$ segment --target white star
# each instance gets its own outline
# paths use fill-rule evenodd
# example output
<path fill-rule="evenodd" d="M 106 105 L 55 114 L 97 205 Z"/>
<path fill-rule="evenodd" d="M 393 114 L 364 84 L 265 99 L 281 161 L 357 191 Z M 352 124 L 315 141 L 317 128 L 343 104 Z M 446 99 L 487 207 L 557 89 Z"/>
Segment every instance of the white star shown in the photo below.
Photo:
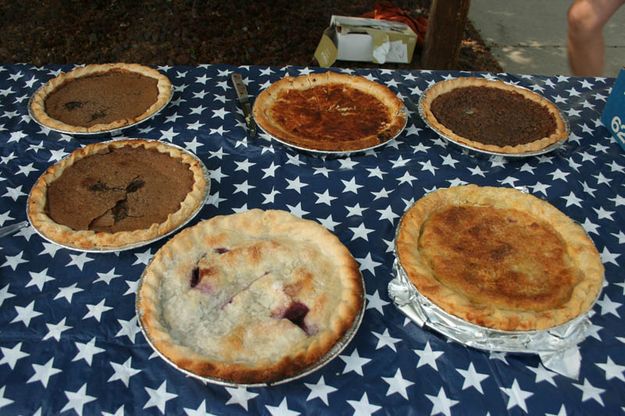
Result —
<path fill-rule="evenodd" d="M 317 197 L 317 204 L 326 204 L 331 207 L 331 201 L 337 199 L 337 197 L 334 197 L 330 195 L 328 190 L 327 189 L 322 193 L 318 193 L 314 192 Z"/>
<path fill-rule="evenodd" d="M 593 210 L 597 213 L 598 219 L 606 219 L 613 220 L 612 216 L 614 213 L 614 211 L 608 211 L 604 209 L 601 207 L 598 208 L 600 209 L 593 208 Z"/>
<path fill-rule="evenodd" d="M 124 416 L 124 405 L 123 405 L 119 407 L 115 413 L 104 412 L 103 410 L 102 415 L 103 416 Z"/>
<path fill-rule="evenodd" d="M 0 389 L 0 408 L 1 408 L 10 404 L 14 402 L 14 401 L 9 399 L 4 396 L 5 392 L 6 386 L 2 386 Z"/>
<path fill-rule="evenodd" d="M 15 255 L 16 256 L 11 256 L 7 255 L 5 258 L 5 261 L 0 267 L 10 266 L 14 272 L 20 264 L 29 262 L 27 261 L 29 260 L 24 260 L 22 256 L 23 256 L 23 251 L 22 251 Z"/>
<path fill-rule="evenodd" d="M 500 388 L 508 397 L 507 410 L 511 409 L 516 406 L 520 407 L 524 412 L 528 412 L 525 400 L 533 395 L 534 393 L 527 391 L 522 390 L 519 385 L 515 378 L 512 385 L 510 388 L 500 387 Z"/>
<path fill-rule="evenodd" d="M 8 284 L 1 289 L 0 290 L 0 307 L 4 302 L 4 301 L 8 299 L 16 296 L 8 291 L 9 287 L 9 284 Z"/>
<path fill-rule="evenodd" d="M 121 327 L 121 328 L 115 336 L 115 337 L 126 336 L 131 340 L 134 344 L 136 335 L 140 332 L 140 328 L 138 326 L 137 321 L 137 317 L 135 316 L 128 321 L 119 319 L 117 320 Z"/>
<path fill-rule="evenodd" d="M 54 358 L 52 358 L 45 364 L 41 365 L 33 363 L 32 367 L 35 373 L 31 377 L 27 382 L 28 383 L 36 382 L 38 381 L 42 383 L 44 387 L 47 387 L 50 377 L 56 374 L 61 372 L 62 370 L 53 367 L 53 362 Z"/>
<path fill-rule="evenodd" d="M 457 369 L 464 379 L 462 390 L 469 389 L 467 388 L 473 387 L 482 394 L 484 394 L 481 384 L 481 382 L 489 377 L 488 374 L 482 373 L 477 372 L 474 367 L 473 363 L 471 362 L 467 370 Z"/>
<path fill-rule="evenodd" d="M 25 176 L 29 176 L 29 174 L 35 171 L 37 171 L 37 169 L 33 168 L 33 163 L 30 163 L 30 164 L 22 166 L 19 166 L 18 170 L 16 174 L 22 174 Z"/>
<path fill-rule="evenodd" d="M 566 207 L 568 207 L 571 205 L 576 205 L 580 207 L 582 207 L 581 203 L 583 200 L 578 198 L 575 194 L 571 191 L 569 195 L 561 197 L 566 201 Z"/>
<path fill-rule="evenodd" d="M 42 313 L 35 311 L 34 308 L 35 301 L 33 300 L 30 304 L 25 307 L 15 306 L 15 309 L 18 315 L 10 322 L 12 323 L 19 322 L 23 322 L 26 327 L 28 327 L 32 318 L 42 315 Z"/>
<path fill-rule="evenodd" d="M 326 228 L 330 230 L 334 230 L 337 225 L 339 225 L 339 223 L 334 221 L 331 214 L 326 218 L 325 219 L 319 218 L 316 219 Z"/>
<path fill-rule="evenodd" d="M 162 139 L 172 141 L 175 136 L 179 135 L 179 133 L 174 132 L 173 127 L 171 127 L 167 130 L 160 130 L 160 132 Z"/>
<path fill-rule="evenodd" d="M 368 270 L 371 274 L 375 275 L 375 268 L 383 263 L 372 260 L 371 253 L 367 253 L 367 256 L 364 258 L 357 258 L 356 260 L 359 262 L 361 271 Z"/>
<path fill-rule="evenodd" d="M 576 384 L 574 383 L 573 385 L 582 391 L 582 402 L 589 400 L 594 400 L 604 406 L 603 399 L 602 401 L 601 395 L 606 390 L 595 387 L 586 379 L 583 381 L 583 385 Z"/>
<path fill-rule="evenodd" d="M 226 391 L 231 395 L 230 399 L 226 403 L 226 405 L 233 404 L 237 404 L 243 407 L 247 412 L 248 408 L 248 401 L 259 395 L 253 392 L 248 392 L 246 388 L 235 388 L 225 387 Z"/>
<path fill-rule="evenodd" d="M 377 210 L 378 213 L 380 213 L 380 220 L 384 220 L 384 219 L 388 220 L 393 226 L 395 219 L 400 218 L 398 214 L 394 213 L 390 205 L 388 205 L 382 210 Z"/>
<path fill-rule="evenodd" d="M 616 258 L 620 256 L 620 254 L 618 253 L 612 253 L 608 251 L 607 247 L 604 247 L 603 252 L 602 250 L 601 257 L 602 261 L 604 264 L 611 263 L 617 266 L 618 267 L 619 266 L 617 262 L 616 263 Z"/>
<path fill-rule="evenodd" d="M 351 355 L 347 356 L 348 355 L 338 355 L 345 363 L 345 367 L 342 374 L 345 374 L 349 372 L 353 371 L 357 374 L 362 376 L 363 372 L 362 367 L 366 364 L 372 360 L 368 358 L 360 357 L 360 356 L 356 348 L 355 348 Z"/>
<path fill-rule="evenodd" d="M 553 175 L 553 181 L 560 179 L 566 182 L 566 176 L 570 174 L 568 172 L 564 172 L 559 169 L 556 169 L 556 170 L 548 175 Z"/>
<path fill-rule="evenodd" d="M 367 168 L 367 169 L 369 172 L 369 177 L 378 177 L 379 179 L 383 179 L 383 175 L 386 173 L 379 169 L 379 167 L 374 167 L 376 168 Z"/>
<path fill-rule="evenodd" d="M 67 287 L 59 288 L 59 293 L 55 296 L 54 300 L 62 298 L 66 299 L 69 304 L 70 302 L 71 304 L 73 295 L 78 292 L 83 291 L 83 289 L 76 287 L 78 283 L 74 283 L 73 285 Z"/>
<path fill-rule="evenodd" d="M 372 232 L 376 230 L 372 229 L 369 229 L 364 226 L 364 223 L 360 223 L 357 227 L 349 227 L 349 230 L 353 232 L 354 234 L 352 240 L 357 240 L 355 239 L 361 238 L 366 241 L 368 241 L 368 235 Z"/>
<path fill-rule="evenodd" d="M 53 258 L 55 257 L 57 251 L 63 247 L 53 243 L 43 242 L 42 244 L 44 248 L 39 254 L 40 255 L 44 255 L 44 254 L 48 255 Z"/>
<path fill-rule="evenodd" d="M 152 407 L 157 407 L 160 411 L 160 412 L 165 414 L 165 410 L 167 401 L 171 400 L 177 397 L 177 395 L 172 393 L 167 392 L 166 387 L 166 381 L 162 381 L 164 382 L 156 389 L 145 387 L 145 391 L 150 396 L 148 400 L 142 409 L 146 409 Z"/>
<path fill-rule="evenodd" d="M 390 303 L 381 299 L 378 293 L 378 290 L 376 290 L 373 295 L 366 294 L 367 303 L 366 304 L 366 309 L 375 309 L 383 315 L 383 308 L 384 306 L 389 304 Z"/>
<path fill-rule="evenodd" d="M 78 255 L 70 254 L 69 255 L 71 259 L 71 261 L 65 266 L 68 267 L 74 265 L 81 271 L 82 271 L 85 263 L 95 260 L 93 258 L 89 258 L 86 253 L 82 253 Z"/>
<path fill-rule="evenodd" d="M 352 192 L 356 194 L 357 194 L 358 189 L 364 187 L 361 185 L 356 184 L 356 180 L 355 177 L 348 181 L 342 180 L 340 180 L 344 183 L 344 188 L 343 192 L 347 193 L 348 192 Z"/>
<path fill-rule="evenodd" d="M 625 382 L 625 366 L 619 365 L 613 362 L 611 358 L 607 357 L 606 363 L 595 363 L 598 367 L 605 371 L 606 375 L 606 380 L 610 380 L 616 378 L 624 382 Z"/>
<path fill-rule="evenodd" d="M 536 384 L 542 381 L 546 381 L 556 387 L 556 383 L 554 378 L 557 374 L 550 371 L 546 369 L 543 365 L 540 364 L 536 367 L 532 367 L 530 366 L 526 367 L 536 375 L 535 380 Z"/>
<path fill-rule="evenodd" d="M 362 397 L 359 401 L 351 400 L 347 400 L 347 404 L 348 402 L 354 409 L 353 416 L 368 416 L 372 414 L 383 407 L 374 405 L 369 402 L 366 391 Z"/>
<path fill-rule="evenodd" d="M 84 405 L 97 399 L 96 397 L 90 396 L 86 394 L 87 383 L 85 383 L 78 391 L 74 392 L 69 391 L 65 391 L 65 394 L 68 399 L 68 402 L 60 412 L 64 412 L 67 410 L 74 409 L 78 415 L 82 415 Z"/>
<path fill-rule="evenodd" d="M 151 249 L 148 248 L 145 252 L 140 253 L 136 253 L 134 254 L 137 258 L 137 260 L 131 265 L 135 265 L 142 264 L 147 265 L 149 262 L 152 256 Z"/>
<path fill-rule="evenodd" d="M 426 393 L 426 397 L 434 404 L 430 413 L 430 414 L 435 415 L 441 413 L 447 416 L 450 416 L 451 408 L 460 401 L 450 399 L 447 397 L 443 387 L 441 387 L 437 395 L 438 396 L 428 395 Z"/>
<path fill-rule="evenodd" d="M 59 341 L 62 333 L 67 330 L 73 327 L 65 325 L 66 318 L 64 317 L 59 323 L 55 324 L 45 324 L 48 328 L 48 334 L 42 339 L 45 340 L 51 338 L 53 338 Z"/>
<path fill-rule="evenodd" d="M 309 401 L 315 398 L 319 398 L 321 400 L 327 405 L 329 405 L 328 398 L 328 394 L 338 390 L 330 385 L 325 384 L 324 376 L 321 376 L 319 380 L 316 384 L 312 384 L 304 383 L 306 387 L 310 389 L 311 391 L 305 401 Z"/>
<path fill-rule="evenodd" d="M 223 120 L 225 120 L 225 116 L 227 113 L 226 109 L 224 108 L 219 108 L 221 109 L 213 110 L 213 114 L 212 118 L 218 117 L 222 119 Z"/>
<path fill-rule="evenodd" d="M 48 267 L 40 272 L 29 272 L 31 279 L 27 285 L 26 283 L 26 287 L 35 286 L 41 291 L 42 291 L 44 284 L 48 281 L 54 280 L 53 277 L 47 275 Z"/>
<path fill-rule="evenodd" d="M 115 268 L 112 268 L 109 272 L 105 273 L 97 273 L 98 277 L 98 279 L 94 280 L 93 284 L 94 283 L 101 281 L 102 281 L 108 285 L 110 284 L 111 280 L 117 277 L 119 277 L 122 275 L 116 275 L 114 272 Z"/>
<path fill-rule="evenodd" d="M 112 308 L 105 305 L 105 300 L 107 299 L 103 299 L 97 304 L 86 304 L 88 311 L 82 319 L 87 319 L 91 317 L 95 319 L 100 322 L 102 314 Z"/>
<path fill-rule="evenodd" d="M 417 179 L 417 178 L 409 173 L 407 170 L 401 177 L 397 178 L 398 181 L 400 185 L 404 183 L 413 183 L 411 182 Z"/>
<path fill-rule="evenodd" d="M 299 412 L 293 411 L 288 408 L 287 399 L 285 396 L 279 406 L 273 406 L 265 405 L 265 406 L 271 415 L 276 416 L 295 416 L 300 414 Z"/>
<path fill-rule="evenodd" d="M 301 206 L 301 202 L 296 205 L 297 206 L 292 206 L 287 204 L 287 207 L 291 213 L 292 214 L 298 217 L 302 218 L 310 212 L 303 210 Z"/>
<path fill-rule="evenodd" d="M 609 298 L 607 294 L 605 294 L 601 300 L 597 300 L 597 304 L 601 307 L 601 314 L 602 316 L 606 314 L 612 314 L 619 318 L 621 317 L 616 310 L 622 305 L 620 303 L 614 302 Z"/>
<path fill-rule="evenodd" d="M 235 184 L 235 188 L 236 188 L 233 193 L 236 193 L 241 192 L 247 195 L 249 194 L 249 190 L 252 189 L 257 188 L 254 186 L 249 184 L 247 180 L 240 184 Z"/>
<path fill-rule="evenodd" d="M 275 197 L 281 193 L 273 187 L 270 193 L 264 193 L 262 194 L 265 199 L 264 202 L 264 204 L 274 204 L 275 202 Z"/>
<path fill-rule="evenodd" d="M 432 175 L 435 175 L 435 170 L 439 169 L 438 168 L 432 165 L 431 160 L 428 160 L 424 162 L 420 162 L 418 163 L 422 165 L 421 171 L 428 171 L 432 173 Z"/>
<path fill-rule="evenodd" d="M 72 362 L 77 361 L 84 359 L 90 367 L 92 363 L 93 356 L 106 350 L 95 346 L 96 337 L 94 337 L 87 343 L 83 343 L 75 342 L 75 345 L 78 351 L 78 352 L 72 360 Z"/>
<path fill-rule="evenodd" d="M 291 180 L 287 178 L 286 179 L 286 180 L 288 184 L 286 189 L 292 189 L 301 194 L 301 189 L 306 186 L 308 186 L 308 184 L 299 182 L 301 178 L 297 177 L 295 179 Z"/>
<path fill-rule="evenodd" d="M 399 367 L 393 377 L 381 377 L 389 386 L 386 393 L 387 397 L 395 393 L 399 393 L 403 397 L 408 400 L 407 388 L 415 383 L 403 378 L 400 368 Z"/>
<path fill-rule="evenodd" d="M 0 351 L 2 352 L 3 356 L 0 360 L 0 365 L 4 364 L 8 364 L 11 369 L 14 369 L 17 361 L 25 357 L 29 356 L 29 354 L 21 351 L 22 342 L 20 342 L 12 348 L 8 348 L 0 347 Z"/>
<path fill-rule="evenodd" d="M 438 371 L 436 360 L 442 355 L 443 355 L 444 351 L 433 351 L 430 346 L 429 341 L 427 341 L 425 346 L 423 350 L 413 350 L 419 357 L 416 368 L 419 368 L 423 366 L 427 365 L 431 366 L 434 370 Z"/>
<path fill-rule="evenodd" d="M 402 340 L 398 338 L 391 337 L 387 329 L 385 328 L 384 333 L 380 334 L 372 331 L 372 333 L 378 340 L 377 347 L 376 345 L 376 350 L 378 350 L 386 346 L 387 346 L 395 352 L 397 351 L 395 344 Z"/>
<path fill-rule="evenodd" d="M 135 294 L 137 291 L 139 280 L 135 281 L 125 281 L 128 287 L 128 289 L 123 295 Z"/>
<path fill-rule="evenodd" d="M 581 224 L 587 233 L 593 233 L 599 235 L 598 228 L 599 230 L 599 225 L 592 223 L 586 216 L 584 223 Z"/>
<path fill-rule="evenodd" d="M 119 380 L 123 382 L 126 387 L 130 386 L 129 385 L 129 379 L 134 375 L 140 372 L 140 370 L 134 369 L 131 365 L 131 361 L 132 357 L 130 357 L 122 364 L 111 362 L 110 363 L 114 371 L 113 375 L 108 379 L 108 382 Z"/>
<path fill-rule="evenodd" d="M 349 206 L 345 206 L 345 207 L 348 211 L 347 217 L 354 216 L 362 216 L 364 211 L 368 208 L 362 208 L 358 202 L 356 205 L 351 207 Z"/>

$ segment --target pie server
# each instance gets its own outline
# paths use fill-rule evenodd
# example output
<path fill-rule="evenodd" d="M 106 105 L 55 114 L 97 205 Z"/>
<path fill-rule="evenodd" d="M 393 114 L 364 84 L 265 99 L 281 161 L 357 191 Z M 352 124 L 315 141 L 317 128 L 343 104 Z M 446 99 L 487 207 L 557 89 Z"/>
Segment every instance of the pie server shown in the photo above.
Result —
<path fill-rule="evenodd" d="M 244 115 L 248 132 L 250 137 L 254 137 L 256 134 L 256 124 L 253 118 L 251 106 L 249 96 L 245 85 L 240 74 L 238 73 L 233 73 L 231 77 L 237 96 L 243 110 Z"/>

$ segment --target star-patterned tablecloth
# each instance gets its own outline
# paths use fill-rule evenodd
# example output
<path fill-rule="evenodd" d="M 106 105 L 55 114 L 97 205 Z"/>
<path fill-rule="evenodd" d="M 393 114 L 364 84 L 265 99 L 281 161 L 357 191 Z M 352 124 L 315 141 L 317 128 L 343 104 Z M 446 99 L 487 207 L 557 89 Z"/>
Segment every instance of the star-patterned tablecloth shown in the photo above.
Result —
<path fill-rule="evenodd" d="M 206 384 L 177 371 L 154 353 L 139 330 L 134 306 L 137 282 L 146 264 L 164 241 L 119 253 L 97 254 L 71 251 L 44 240 L 29 226 L 0 239 L 0 414 L 47 414 L 124 415 L 145 414 L 222 415 L 247 414 L 286 415 L 311 414 L 482 415 L 515 414 L 625 414 L 625 284 L 622 272 L 625 261 L 625 155 L 599 119 L 615 79 L 555 77 L 503 74 L 372 69 L 335 70 L 363 75 L 416 102 L 427 86 L 442 79 L 471 75 L 514 82 L 553 100 L 569 120 L 571 131 L 569 142 L 549 155 L 517 159 L 485 156 L 451 145 L 428 129 L 417 113 L 412 113 L 405 131 L 396 140 L 379 149 L 345 157 L 321 157 L 290 149 L 262 134 L 248 139 L 230 77 L 233 71 L 241 72 L 252 97 L 283 76 L 317 72 L 319 68 L 202 65 L 195 67 L 158 67 L 176 86 L 172 102 L 155 118 L 123 132 L 126 137 L 158 139 L 180 145 L 198 155 L 209 169 L 212 183 L 211 196 L 193 223 L 220 214 L 229 214 L 254 208 L 281 209 L 302 217 L 317 220 L 336 234 L 358 261 L 367 287 L 365 316 L 358 333 L 341 354 L 320 370 L 291 383 L 265 388 L 233 388 Z M 606 269 L 606 285 L 593 311 L 590 335 L 578 348 L 582 358 L 579 379 L 570 379 L 546 369 L 535 355 L 492 353 L 467 348 L 419 326 L 404 317 L 388 298 L 387 285 L 392 276 L 394 232 L 401 214 L 416 200 L 431 190 L 467 183 L 523 188 L 546 200 L 583 225 L 599 250 Z M 27 103 L 32 93 L 47 80 L 74 66 L 35 67 L 24 64 L 0 66 L 0 227 L 26 220 L 26 197 L 39 174 L 78 147 L 101 139 L 78 139 L 40 127 L 28 116 Z"/>

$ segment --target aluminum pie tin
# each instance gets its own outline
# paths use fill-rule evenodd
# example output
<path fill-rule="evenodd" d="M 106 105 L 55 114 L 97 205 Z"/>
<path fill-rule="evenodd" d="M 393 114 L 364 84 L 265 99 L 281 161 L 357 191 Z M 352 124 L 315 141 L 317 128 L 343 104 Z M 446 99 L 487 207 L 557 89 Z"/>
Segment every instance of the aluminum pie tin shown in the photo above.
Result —
<path fill-rule="evenodd" d="M 148 245 L 173 234 L 177 232 L 184 227 L 194 218 L 195 218 L 207 202 L 210 196 L 210 192 L 211 184 L 209 172 L 205 165 L 198 156 L 186 149 L 168 142 L 167 145 L 178 149 L 184 152 L 196 160 L 200 165 L 204 173 L 206 181 L 206 190 L 204 200 L 181 224 L 164 234 L 151 239 L 141 241 L 116 247 L 96 248 L 86 249 L 58 242 L 45 235 L 38 229 L 34 226 L 27 208 L 26 211 L 27 219 L 29 224 L 41 238 L 64 248 L 75 251 L 89 253 L 109 253 L 130 250 Z M 128 138 L 121 137 L 103 143 L 113 142 L 123 140 L 133 140 Z M 29 206 L 32 190 L 28 195 L 26 207 Z M 68 156 L 55 163 L 59 163 L 68 157 Z M 46 172 L 45 170 L 40 176 L 44 175 Z"/>
<path fill-rule="evenodd" d="M 598 292 L 588 312 L 557 326 L 542 330 L 512 331 L 498 330 L 474 324 L 449 313 L 444 310 L 418 291 L 408 277 L 397 255 L 397 235 L 406 214 L 401 218 L 396 230 L 394 251 L 395 259 L 393 266 L 393 277 L 388 286 L 388 293 L 396 307 L 410 319 L 421 327 L 427 327 L 463 345 L 483 350 L 498 352 L 527 353 L 537 354 L 552 353 L 565 350 L 578 344 L 586 338 L 592 325 L 590 321 L 592 310 L 601 293 Z"/>
<path fill-rule="evenodd" d="M 169 105 L 173 97 L 173 92 L 164 104 L 147 117 L 130 124 L 120 127 L 94 132 L 75 132 L 51 127 L 42 123 L 42 122 L 33 115 L 31 108 L 31 103 L 35 94 L 31 95 L 27 107 L 30 118 L 42 127 L 50 130 L 56 132 L 73 136 L 80 138 L 94 138 L 114 136 L 120 134 L 124 130 L 131 128 L 148 121 L 158 115 L 165 108 Z"/>
<path fill-rule="evenodd" d="M 142 315 L 139 308 L 141 296 L 140 295 L 146 271 L 154 258 L 153 256 L 140 277 L 136 293 L 135 304 L 135 310 L 139 327 L 145 339 L 152 349 L 166 362 L 177 370 L 190 377 L 194 378 L 203 382 L 228 387 L 268 387 L 288 383 L 305 377 L 321 369 L 338 356 L 347 346 L 355 336 L 363 320 L 365 309 L 365 299 L 364 295 L 366 292 L 364 284 L 364 280 L 361 274 L 361 281 L 363 285 L 363 301 L 359 312 L 351 326 L 330 350 L 314 364 L 304 369 L 298 374 L 275 381 L 263 383 L 236 383 L 223 379 L 218 378 L 201 376 L 179 366 L 159 350 L 153 343 L 141 319 Z"/>
<path fill-rule="evenodd" d="M 568 121 L 563 115 L 560 109 L 551 101 L 541 95 L 543 99 L 553 104 L 558 111 L 564 123 L 566 134 L 563 139 L 537 151 L 514 153 L 506 153 L 486 150 L 477 148 L 461 142 L 447 135 L 435 126 L 431 125 L 425 116 L 424 101 L 428 91 L 436 85 L 436 82 L 426 89 L 420 96 L 418 103 L 418 111 L 419 115 L 428 128 L 434 131 L 442 138 L 453 144 L 465 149 L 485 155 L 506 157 L 511 158 L 522 158 L 542 155 L 553 151 L 561 146 L 568 140 L 570 133 L 570 126 Z M 537 94 L 528 88 L 507 82 L 501 81 L 518 89 L 522 89 Z"/>
<path fill-rule="evenodd" d="M 321 150 L 297 145 L 289 142 L 266 131 L 261 124 L 256 123 L 263 133 L 272 139 L 288 147 L 320 156 L 347 156 L 372 150 L 382 147 L 394 140 L 401 135 L 407 126 L 408 118 L 408 112 L 405 106 L 400 109 L 399 114 L 403 114 L 404 118 L 404 122 L 402 126 L 395 135 L 391 137 L 387 140 L 381 143 L 376 144 L 372 146 L 349 150 L 338 150 L 334 151 L 328 150 Z"/>

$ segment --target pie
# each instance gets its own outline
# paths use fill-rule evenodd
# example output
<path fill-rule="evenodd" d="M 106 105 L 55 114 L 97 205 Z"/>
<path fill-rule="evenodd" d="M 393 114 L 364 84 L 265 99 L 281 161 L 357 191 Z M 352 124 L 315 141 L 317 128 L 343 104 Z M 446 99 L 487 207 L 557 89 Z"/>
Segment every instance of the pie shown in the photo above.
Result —
<path fill-rule="evenodd" d="M 157 141 L 141 140 L 120 140 L 91 144 L 77 150 L 45 171 L 32 188 L 28 203 L 28 216 L 33 226 L 45 237 L 62 245 L 80 249 L 115 249 L 155 239 L 170 232 L 188 220 L 202 205 L 208 190 L 208 185 L 203 166 L 196 157 L 177 147 Z"/>
<path fill-rule="evenodd" d="M 418 200 L 405 214 L 400 223 L 396 241 L 396 251 L 401 267 L 418 292 L 448 313 L 479 326 L 506 331 L 541 330 L 560 325 L 588 312 L 602 289 L 604 268 L 596 248 L 581 226 L 546 201 L 511 188 L 485 187 L 469 185 L 437 190 Z"/>
<path fill-rule="evenodd" d="M 197 375 L 231 383 L 271 383 L 295 376 L 315 365 L 353 328 L 363 307 L 364 291 L 358 265 L 345 246 L 332 233 L 314 221 L 301 219 L 285 211 L 255 209 L 243 213 L 214 217 L 184 230 L 169 241 L 157 252 L 143 274 L 138 293 L 138 310 L 140 321 L 151 344 L 175 366 Z"/>
<path fill-rule="evenodd" d="M 30 103 L 31 114 L 38 122 L 51 129 L 72 133 L 93 133 L 104 132 L 138 123 L 156 113 L 168 103 L 172 95 L 172 85 L 167 77 L 154 69 L 136 64 L 117 63 L 113 64 L 95 64 L 77 68 L 67 73 L 62 73 L 49 81 L 35 92 Z"/>
<path fill-rule="evenodd" d="M 424 119 L 429 126 L 440 134 L 458 143 L 475 149 L 506 154 L 518 154 L 536 152 L 568 139 L 568 130 L 561 113 L 554 104 L 542 96 L 524 88 L 496 80 L 492 81 L 480 78 L 465 77 L 442 81 L 427 89 L 420 101 Z"/>
<path fill-rule="evenodd" d="M 279 140 L 298 148 L 317 151 L 356 151 L 370 148 L 383 144 L 397 136 L 403 129 L 406 123 L 406 117 L 403 102 L 387 87 L 363 77 L 330 72 L 293 77 L 286 77 L 276 82 L 259 94 L 255 102 L 253 112 L 257 124 L 265 131 Z"/>

